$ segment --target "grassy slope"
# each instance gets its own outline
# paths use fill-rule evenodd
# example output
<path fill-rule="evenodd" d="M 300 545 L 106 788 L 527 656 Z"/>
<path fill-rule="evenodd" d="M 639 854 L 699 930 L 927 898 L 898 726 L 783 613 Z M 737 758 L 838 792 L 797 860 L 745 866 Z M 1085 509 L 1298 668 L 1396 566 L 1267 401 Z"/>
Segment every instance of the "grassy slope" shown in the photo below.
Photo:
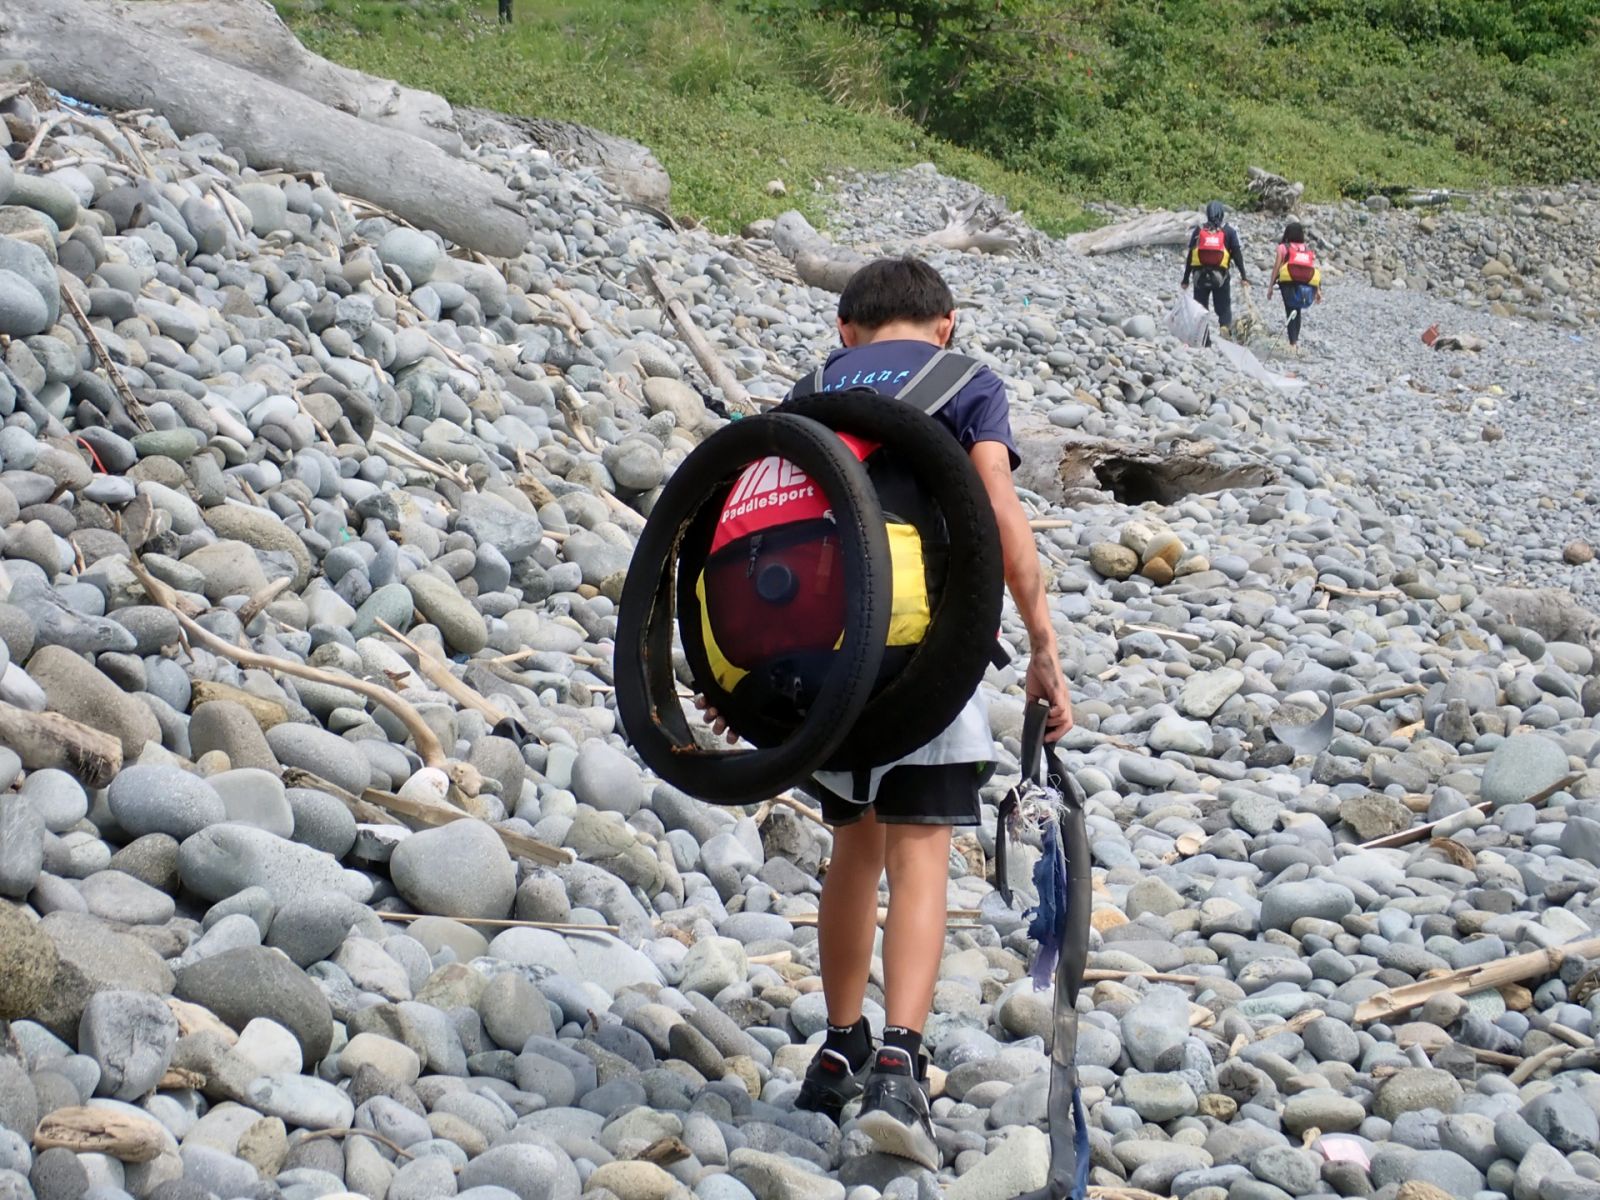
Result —
<path fill-rule="evenodd" d="M 941 141 L 898 114 L 883 44 L 817 19 L 783 27 L 747 15 L 748 0 L 518 0 L 511 29 L 494 25 L 492 0 L 276 0 L 307 45 L 337 60 L 441 93 L 451 100 L 510 112 L 578 120 L 643 141 L 657 153 L 674 180 L 674 209 L 726 231 L 794 205 L 819 220 L 826 197 L 811 184 L 842 168 L 888 169 L 924 161 L 1006 197 L 1044 229 L 1057 234 L 1089 225 L 1078 198 L 1194 206 L 1215 195 L 1238 202 L 1248 165 L 1262 165 L 1307 182 L 1309 198 L 1323 200 L 1377 185 L 1474 187 L 1600 175 L 1600 110 L 1592 80 L 1600 75 L 1600 37 L 1570 39 L 1514 61 L 1484 45 L 1423 35 L 1400 25 L 1473 0 L 1077 0 L 1059 9 L 1077 53 L 1033 132 L 1011 138 L 1009 117 L 982 133 L 994 158 Z M 789 197 L 768 198 L 762 188 L 773 177 L 787 181 Z M 1584 4 L 1588 0 L 1529 0 L 1543 5 Z"/>
<path fill-rule="evenodd" d="M 1058 233 L 1090 225 L 1076 200 L 1054 184 L 933 139 L 880 103 L 831 103 L 808 82 L 849 49 L 824 42 L 810 46 L 804 63 L 737 12 L 704 0 L 517 0 L 516 22 L 508 32 L 493 24 L 494 4 L 392 3 L 376 0 L 278 0 L 279 9 L 307 45 L 337 61 L 440 93 L 450 100 L 517 114 L 571 119 L 638 139 L 653 149 L 674 180 L 673 209 L 726 231 L 795 206 L 820 221 L 825 200 L 809 183 L 841 168 L 887 169 L 932 160 L 943 170 L 1006 196 L 1043 228 Z M 840 86 L 874 88 L 872 72 L 856 70 L 863 81 L 842 73 Z M 776 177 L 791 189 L 787 198 L 768 198 L 762 187 Z"/>
<path fill-rule="evenodd" d="M 1211 192 L 1236 196 L 1248 165 L 1261 165 L 1306 182 L 1312 197 L 1327 198 L 1380 185 L 1469 187 L 1600 175 L 1600 108 L 1592 81 L 1600 70 L 1600 9 L 1589 20 L 1586 33 L 1524 39 L 1516 62 L 1498 44 L 1427 33 L 1427 13 L 1491 0 L 1145 0 L 1084 0 L 1074 23 L 1083 61 L 1097 69 L 1095 78 L 1067 79 L 1062 95 L 1076 110 L 1032 155 L 1034 170 L 1093 178 L 1108 194 L 1150 202 L 1171 202 Z M 1008 160 L 1023 162 L 1031 147 L 1006 147 Z M 1585 8 L 1582 0 L 1544 0 L 1551 7 Z"/>

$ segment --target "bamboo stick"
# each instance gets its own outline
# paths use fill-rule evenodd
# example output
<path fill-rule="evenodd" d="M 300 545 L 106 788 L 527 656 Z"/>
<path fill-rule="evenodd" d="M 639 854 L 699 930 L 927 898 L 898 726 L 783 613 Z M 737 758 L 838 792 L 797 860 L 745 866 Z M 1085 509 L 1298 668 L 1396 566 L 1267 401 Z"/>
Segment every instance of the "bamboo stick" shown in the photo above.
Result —
<path fill-rule="evenodd" d="M 1440 826 L 1462 815 L 1458 813 L 1359 844 L 1361 849 L 1388 848 L 1407 844 L 1427 838 Z M 1537 804 L 1582 778 L 1581 772 L 1567 775 L 1530 796 L 1525 803 Z M 1493 802 L 1485 801 L 1471 806 L 1467 811 L 1488 812 L 1493 806 Z"/>
<path fill-rule="evenodd" d="M 1356 1023 L 1392 1018 L 1420 1006 L 1434 995 L 1445 994 L 1465 995 L 1552 973 L 1569 957 L 1587 958 L 1600 954 L 1600 936 L 1506 958 L 1499 961 L 1461 969 L 1375 994 L 1357 1005 L 1355 1016 Z"/>

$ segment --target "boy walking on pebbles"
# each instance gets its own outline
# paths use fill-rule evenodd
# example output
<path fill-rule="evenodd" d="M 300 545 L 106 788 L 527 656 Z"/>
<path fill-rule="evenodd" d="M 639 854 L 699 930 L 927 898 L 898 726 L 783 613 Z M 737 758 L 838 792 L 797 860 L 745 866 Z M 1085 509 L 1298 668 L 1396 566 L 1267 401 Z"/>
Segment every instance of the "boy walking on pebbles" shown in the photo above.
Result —
<path fill-rule="evenodd" d="M 818 929 L 822 979 L 828 1015 L 826 1039 L 806 1074 L 796 1106 L 840 1117 L 845 1104 L 862 1097 L 855 1125 L 882 1150 L 936 1170 L 940 1163 L 925 1088 L 927 1061 L 921 1042 L 945 945 L 949 853 L 953 827 L 979 824 L 981 772 L 994 751 L 985 702 L 979 689 L 947 730 L 903 759 L 874 770 L 862 804 L 848 774 L 819 774 L 823 815 L 834 831 L 833 857 L 824 883 Z M 1011 472 L 1018 463 L 1003 382 L 987 368 L 982 368 L 934 415 L 967 450 L 992 503 L 1002 543 L 1005 581 L 1028 631 L 1031 654 L 1024 687 L 1029 698 L 1049 701 L 1047 738 L 1053 741 L 1072 727 L 1071 708 L 1033 536 L 1015 490 Z M 953 295 L 939 273 L 921 261 L 905 258 L 876 260 L 854 275 L 840 297 L 837 320 L 843 348 L 830 355 L 819 378 L 821 391 L 863 386 L 894 395 L 951 341 L 956 319 Z M 881 1044 L 875 1047 L 862 1011 L 876 936 L 879 880 L 887 870 L 889 897 L 882 947 L 886 1021 Z M 993 630 L 972 630 L 973 638 L 991 638 Z"/>

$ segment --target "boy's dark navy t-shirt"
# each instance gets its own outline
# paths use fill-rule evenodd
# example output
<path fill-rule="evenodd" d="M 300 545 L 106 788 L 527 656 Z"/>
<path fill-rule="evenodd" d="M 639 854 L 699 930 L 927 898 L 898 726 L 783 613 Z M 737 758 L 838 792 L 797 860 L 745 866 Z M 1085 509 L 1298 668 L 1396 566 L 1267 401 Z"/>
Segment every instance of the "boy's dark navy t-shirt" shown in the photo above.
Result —
<path fill-rule="evenodd" d="M 865 386 L 892 396 L 919 371 L 938 350 L 933 344 L 915 340 L 890 340 L 834 351 L 825 362 L 822 391 L 836 391 Z M 1009 419 L 1009 407 L 1003 381 L 987 367 L 982 367 L 957 395 L 936 414 L 936 419 L 948 427 L 968 452 L 977 442 L 992 441 L 1006 445 L 1013 470 L 1022 462 L 1015 445 Z"/>

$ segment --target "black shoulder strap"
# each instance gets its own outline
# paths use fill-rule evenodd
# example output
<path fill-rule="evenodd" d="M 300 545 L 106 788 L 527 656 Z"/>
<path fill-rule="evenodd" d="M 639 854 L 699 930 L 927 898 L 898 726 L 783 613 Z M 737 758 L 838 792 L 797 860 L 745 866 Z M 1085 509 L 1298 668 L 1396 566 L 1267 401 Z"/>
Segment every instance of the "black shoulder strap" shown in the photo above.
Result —
<path fill-rule="evenodd" d="M 823 386 L 825 366 L 818 366 L 815 370 L 795 383 L 788 394 L 787 399 L 793 400 L 822 391 Z"/>
<path fill-rule="evenodd" d="M 898 398 L 917 407 L 930 416 L 940 411 L 982 368 L 982 364 L 975 359 L 940 349 L 899 391 Z"/>

